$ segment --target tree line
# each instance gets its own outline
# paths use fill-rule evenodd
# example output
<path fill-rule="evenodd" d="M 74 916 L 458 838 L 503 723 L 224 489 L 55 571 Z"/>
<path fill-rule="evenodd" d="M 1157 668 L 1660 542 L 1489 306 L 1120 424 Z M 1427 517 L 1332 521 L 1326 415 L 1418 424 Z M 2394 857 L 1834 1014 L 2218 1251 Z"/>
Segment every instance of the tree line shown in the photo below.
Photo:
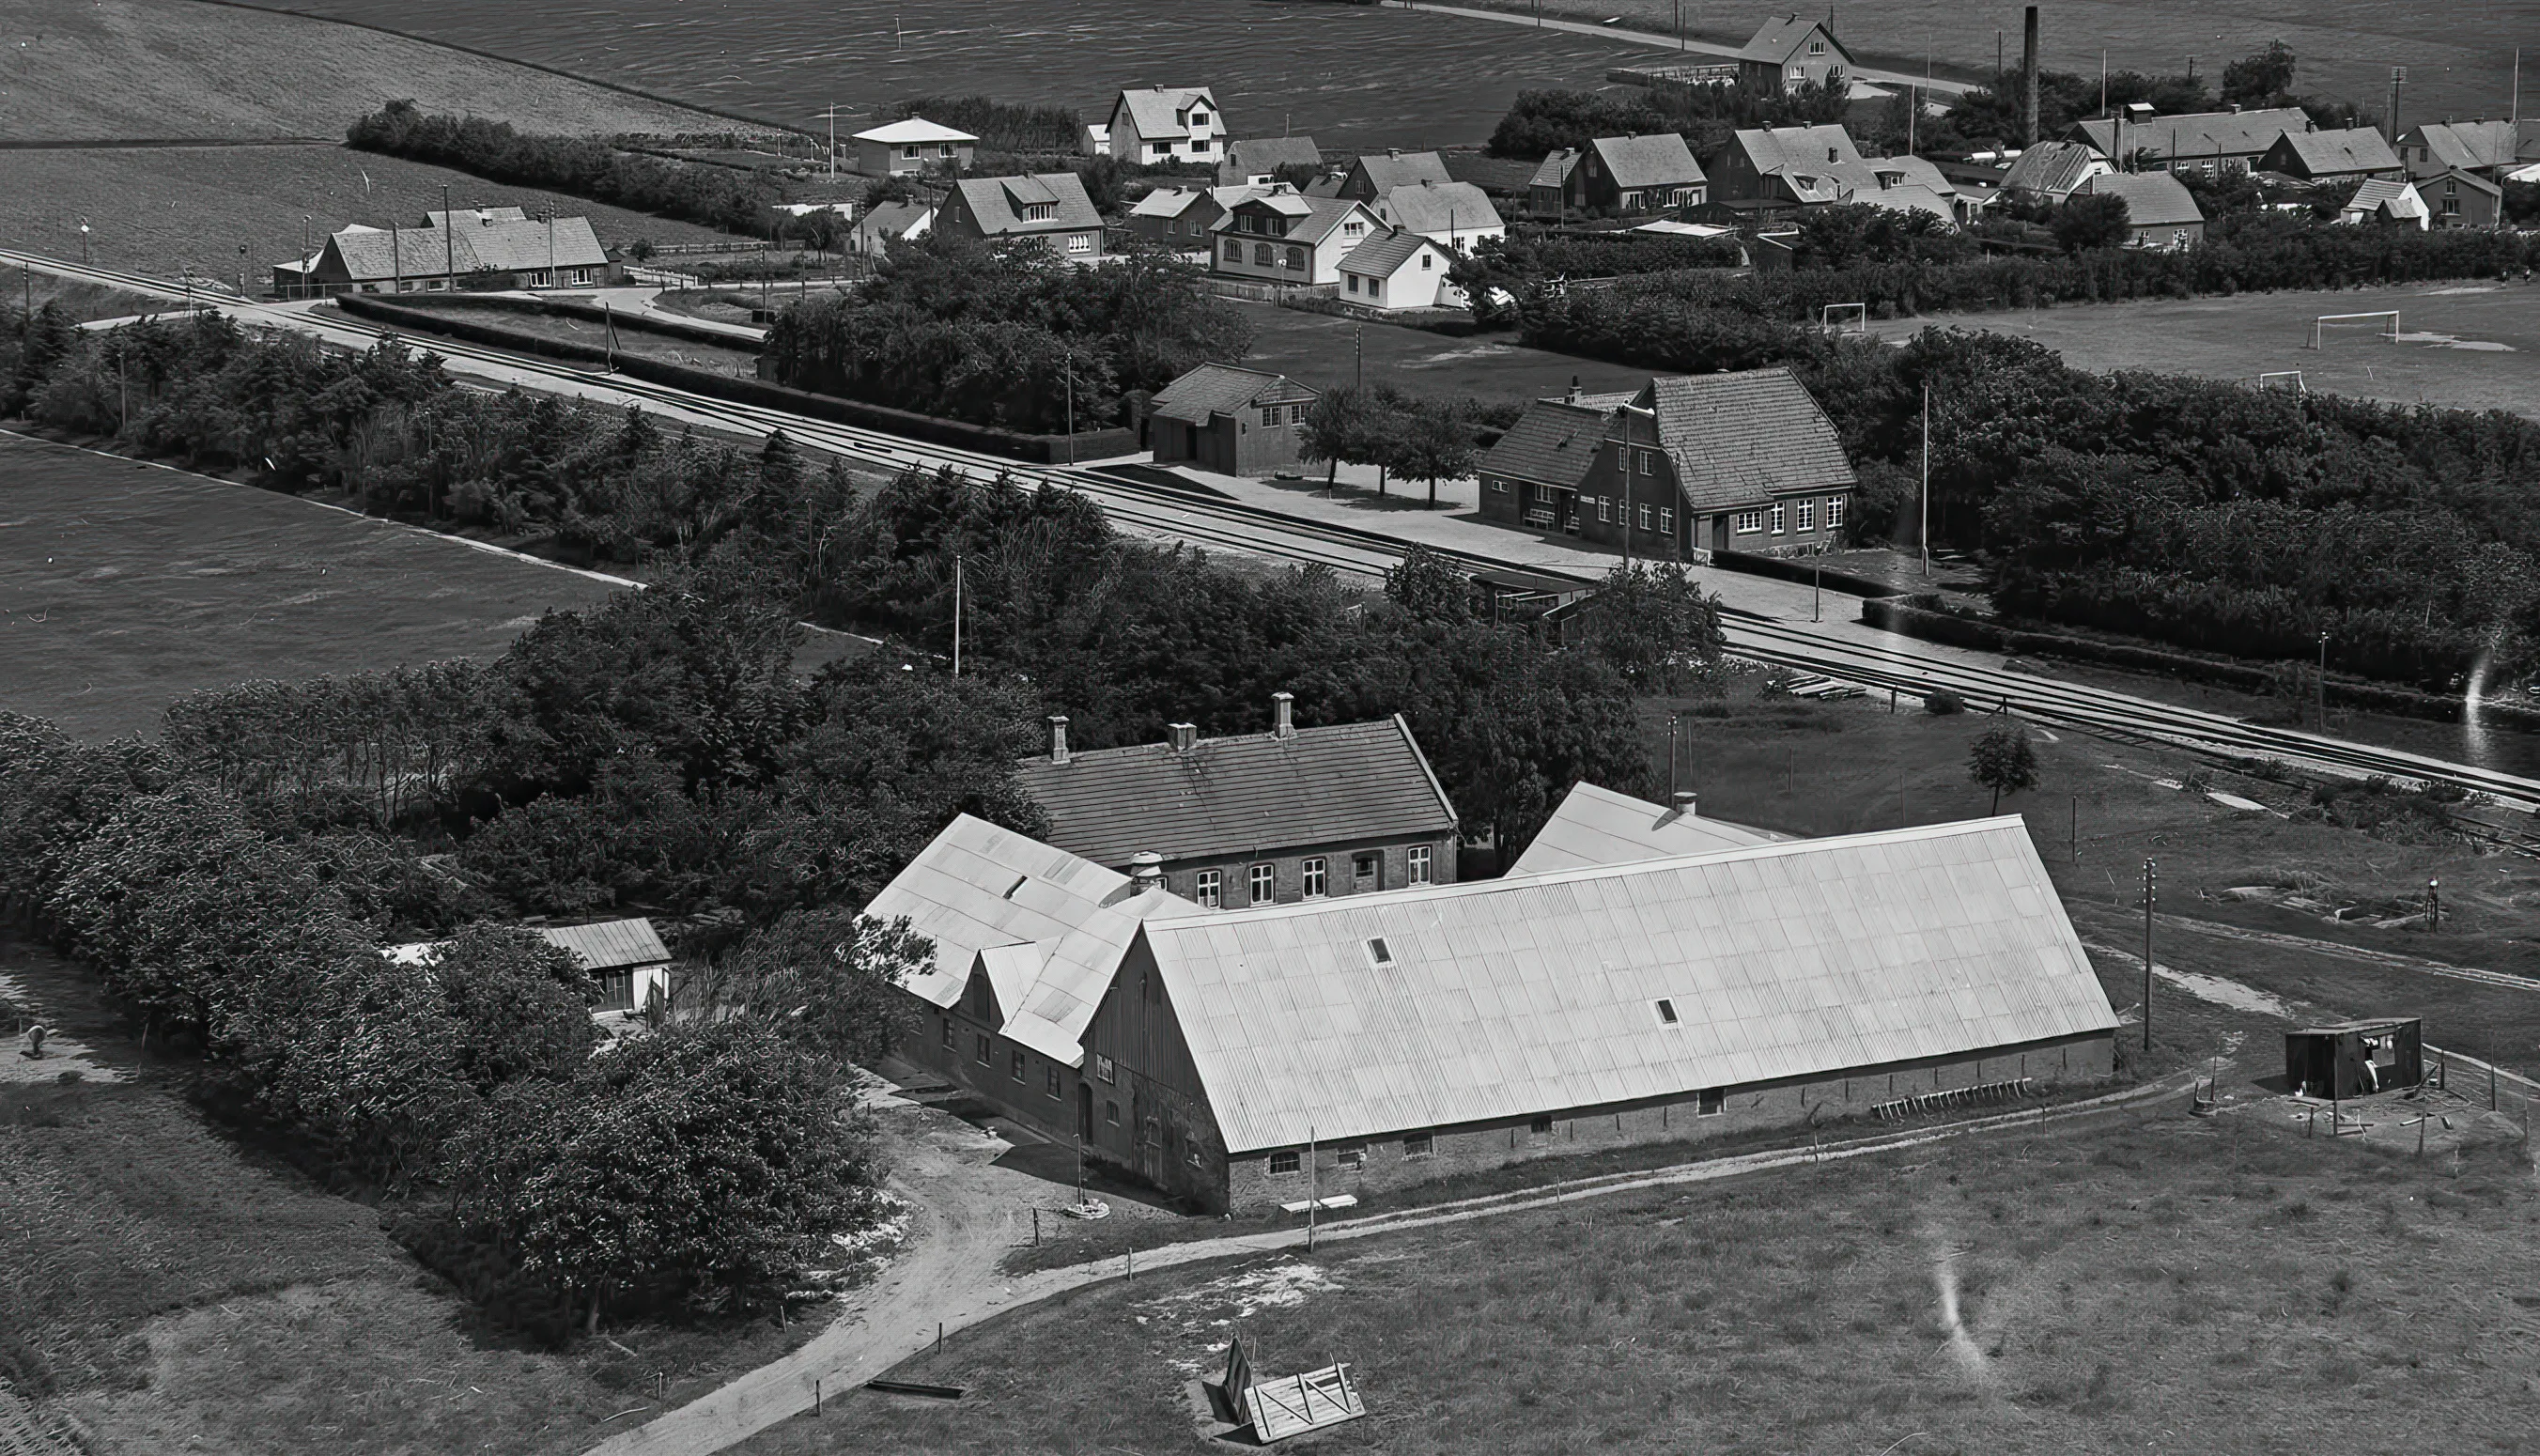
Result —
<path fill-rule="evenodd" d="M 355 149 L 452 168 L 497 182 L 543 188 L 737 234 L 765 237 L 770 231 L 771 204 L 781 199 L 775 183 L 757 173 L 671 160 L 624 150 L 595 138 L 519 133 L 508 122 L 422 112 L 411 101 L 394 101 L 355 121 L 347 130 L 347 143 Z"/>

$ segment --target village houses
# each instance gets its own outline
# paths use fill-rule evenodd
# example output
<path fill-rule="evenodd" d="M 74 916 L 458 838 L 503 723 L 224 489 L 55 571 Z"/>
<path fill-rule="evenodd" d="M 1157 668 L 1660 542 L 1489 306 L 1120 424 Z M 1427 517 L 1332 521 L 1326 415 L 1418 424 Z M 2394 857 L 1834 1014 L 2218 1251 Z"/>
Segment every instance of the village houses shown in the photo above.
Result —
<path fill-rule="evenodd" d="M 1215 166 L 1226 158 L 1229 128 L 1209 87 L 1126 89 L 1118 93 L 1101 136 L 1110 156 L 1119 161 L 1149 165 L 1177 162 Z"/>
<path fill-rule="evenodd" d="M 1387 230 L 1368 204 L 1346 197 L 1310 197 L 1282 182 L 1265 191 L 1235 202 L 1214 226 L 1211 271 L 1222 277 L 1279 286 L 1339 286 L 1341 260 L 1368 239 Z"/>
<path fill-rule="evenodd" d="M 1071 171 L 1031 175 L 958 179 L 947 195 L 933 223 L 934 229 L 951 237 L 993 242 L 1036 241 L 1061 256 L 1077 262 L 1097 262 L 1103 255 L 1103 221 L 1087 194 L 1081 177 Z"/>

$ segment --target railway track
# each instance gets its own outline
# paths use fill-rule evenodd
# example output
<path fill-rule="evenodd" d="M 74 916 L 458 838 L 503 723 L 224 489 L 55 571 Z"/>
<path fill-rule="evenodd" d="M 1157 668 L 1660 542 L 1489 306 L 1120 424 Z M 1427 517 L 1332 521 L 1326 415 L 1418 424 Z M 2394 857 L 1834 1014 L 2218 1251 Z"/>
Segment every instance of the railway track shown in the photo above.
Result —
<path fill-rule="evenodd" d="M 1887 635 L 1869 641 L 1841 632 L 1813 631 L 1759 612 L 1723 607 L 1727 645 L 1737 656 L 1864 686 L 1922 696 L 1941 689 L 2047 724 L 2113 737 L 2187 748 L 2222 760 L 2266 759 L 2350 777 L 2385 776 L 2399 783 L 2455 785 L 2509 814 L 2540 810 L 2540 782 L 2485 768 L 2266 725 L 2007 669 L 1960 652 Z M 596 387 L 702 425 L 761 436 L 779 430 L 798 442 L 874 467 L 950 469 L 969 478 L 1073 490 L 1096 502 L 1117 524 L 1138 534 L 1367 576 L 1379 576 L 1397 564 L 1414 543 L 1368 528 L 1299 519 L 1263 507 L 1069 467 L 1039 466 L 693 392 L 472 344 L 435 339 L 428 346 L 456 366 L 533 376 L 586 390 Z M 398 331 L 355 320 L 175 287 L 161 280 L 0 248 L 0 261 L 156 296 L 210 304 L 248 323 L 311 332 L 340 344 L 365 347 Z M 1429 547 L 1456 563 L 1588 586 L 1596 578 L 1462 548 Z M 2473 831 L 2503 846 L 2540 853 L 2540 839 L 2510 822 L 2481 817 Z"/>

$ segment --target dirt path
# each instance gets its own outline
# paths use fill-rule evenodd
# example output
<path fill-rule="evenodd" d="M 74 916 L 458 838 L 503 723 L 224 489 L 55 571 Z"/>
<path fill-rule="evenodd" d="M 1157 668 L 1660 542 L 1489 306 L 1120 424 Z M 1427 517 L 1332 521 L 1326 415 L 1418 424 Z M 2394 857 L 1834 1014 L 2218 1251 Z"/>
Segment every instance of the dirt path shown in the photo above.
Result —
<path fill-rule="evenodd" d="M 594 1446 L 591 1456 L 705 1456 L 812 1407 L 814 1396 L 850 1390 L 924 1350 L 931 1342 L 1004 1311 L 1113 1279 L 1220 1258 L 1306 1246 L 1304 1227 L 1168 1245 L 1114 1262 L 1071 1266 L 1012 1279 L 997 1271 L 1002 1255 L 1014 1243 L 1019 1175 L 978 1162 L 998 1140 L 940 1132 L 924 1142 L 938 1156 L 904 1159 L 892 1185 L 922 1211 L 912 1223 L 911 1248 L 885 1279 L 841 1310 L 833 1327 L 801 1349 L 649 1423 Z M 1828 1144 L 1741 1154 L 1510 1194 L 1332 1222 L 1315 1231 L 1317 1244 L 1524 1212 L 1565 1202 L 1867 1156 L 1966 1137 L 2109 1115 L 2185 1095 L 2203 1067 L 2138 1087 L 2083 1101 Z M 1050 1185 L 1030 1181 L 1043 1198 Z"/>

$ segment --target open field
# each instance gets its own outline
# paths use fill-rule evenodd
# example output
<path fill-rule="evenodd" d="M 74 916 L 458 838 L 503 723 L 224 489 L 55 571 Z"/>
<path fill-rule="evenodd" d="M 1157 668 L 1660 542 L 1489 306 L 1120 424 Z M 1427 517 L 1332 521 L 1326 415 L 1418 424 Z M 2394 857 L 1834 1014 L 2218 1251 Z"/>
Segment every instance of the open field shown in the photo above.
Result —
<path fill-rule="evenodd" d="M 2540 287 L 2513 282 L 2418 283 L 2394 288 L 2240 294 L 2234 297 L 2079 305 L 2047 310 L 1932 315 L 1871 323 L 1880 337 L 1897 338 L 1930 326 L 1960 327 L 2024 336 L 2058 351 L 2076 368 L 2099 371 L 2134 369 L 2252 381 L 2261 372 L 2302 371 L 2307 388 L 2412 405 L 2420 402 L 2464 409 L 2505 409 L 2540 419 Z M 2403 334 L 2396 345 L 2379 340 L 2365 324 L 2332 332 L 2321 351 L 2304 347 L 2318 314 L 2399 310 Z"/>
<path fill-rule="evenodd" d="M 1588 390 L 1627 389 L 1647 382 L 1649 372 L 1518 346 L 1500 334 L 1457 337 L 1398 325 L 1378 323 L 1264 304 L 1238 304 L 1257 331 L 1252 353 L 1240 362 L 1247 368 L 1282 373 L 1320 389 L 1350 382 L 1356 376 L 1358 339 L 1364 340 L 1367 382 L 1388 382 L 1408 390 L 1445 395 L 1473 395 L 1484 399 L 1528 398 L 1563 392 L 1576 375 Z"/>
<path fill-rule="evenodd" d="M 2540 1400 L 2525 1357 L 2540 1300 L 2540 1198 L 2524 1148 L 2507 1143 L 2419 1161 L 2301 1132 L 2258 1087 L 2226 1081 L 2237 1106 L 2218 1120 L 2189 1119 L 2177 1104 L 2105 1123 L 1687 1190 L 1645 1193 L 1106 1284 L 991 1320 L 893 1374 L 970 1388 L 959 1404 L 853 1394 L 733 1449 L 753 1456 L 840 1452 L 1171 1451 L 1200 1448 L 1187 1381 L 1222 1367 L 1224 1341 L 1238 1334 L 1263 1376 L 1350 1361 L 1372 1415 L 1314 1440 L 1326 1452 L 1880 1452 L 1911 1436 L 1911 1452 L 2275 1452 L 2388 1448 L 2398 1426 L 2409 1449 L 2530 1451 Z"/>
<path fill-rule="evenodd" d="M 17 437 L 0 437 L 0 707 L 47 718 L 86 737 L 155 731 L 165 703 L 183 692 L 257 677 L 288 677 L 500 653 L 540 611 L 589 605 L 616 589 L 585 575 L 477 549 L 459 540 L 268 492 Z"/>
<path fill-rule="evenodd" d="M 50 305 L 73 320 L 81 322 L 136 316 L 169 312 L 169 302 L 154 295 L 137 294 L 113 287 L 26 270 L 4 280 L 9 286 L 0 290 L 0 307 L 42 309 Z"/>
<path fill-rule="evenodd" d="M 652 332 L 622 322 L 616 332 L 616 348 L 620 354 L 632 354 L 736 378 L 755 378 L 757 354 L 743 339 L 734 339 L 735 347 L 725 348 Z M 483 327 L 499 328 L 513 333 L 600 348 L 609 341 L 606 324 L 559 314 L 543 314 L 505 310 L 441 305 L 430 312 Z M 417 330 L 413 337 L 425 339 L 430 331 Z"/>
<path fill-rule="evenodd" d="M 643 238 L 662 244 L 728 242 L 714 230 L 540 190 L 495 184 L 457 171 L 327 146 L 51 150 L 0 153 L 0 244 L 75 261 L 83 255 L 77 225 L 90 223 L 89 256 L 97 263 L 174 280 L 186 267 L 234 285 L 244 260 L 251 295 L 268 289 L 272 267 L 347 225 L 420 225 L 425 211 L 441 209 L 445 185 L 453 206 L 511 205 L 589 217 L 602 243 L 619 247 Z"/>
<path fill-rule="evenodd" d="M 730 129 L 733 123 L 690 109 L 438 45 L 316 19 L 185 0 L 93 0 L 74 6 L 35 0 L 0 1 L 0 142 L 195 138 L 255 139 L 293 136 L 340 139 L 352 119 L 391 99 L 413 99 L 426 109 L 498 116 L 526 130 L 583 134 L 704 132 Z M 0 179 L 16 177 L 22 158 L 0 157 Z"/>

